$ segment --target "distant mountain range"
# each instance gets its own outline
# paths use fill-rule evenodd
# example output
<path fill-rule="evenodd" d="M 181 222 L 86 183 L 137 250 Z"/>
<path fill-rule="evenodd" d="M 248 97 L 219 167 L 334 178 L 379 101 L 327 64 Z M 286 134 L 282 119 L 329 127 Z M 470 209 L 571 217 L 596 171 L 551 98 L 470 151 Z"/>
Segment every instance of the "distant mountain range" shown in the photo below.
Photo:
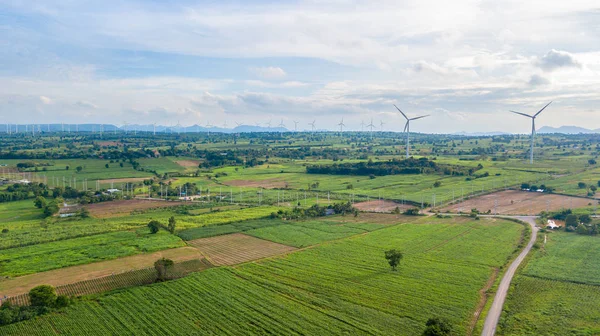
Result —
<path fill-rule="evenodd" d="M 60 124 L 35 124 L 35 132 L 58 132 L 62 131 L 67 132 L 100 132 L 101 128 L 105 132 L 154 132 L 154 125 L 139 125 L 135 124 L 118 126 L 110 124 L 80 124 L 76 125 Z M 230 128 L 210 126 L 211 127 L 197 125 L 189 126 L 172 126 L 156 125 L 155 131 L 158 133 L 206 133 L 210 132 L 221 133 L 240 133 L 263 132 L 290 132 L 293 131 L 283 127 L 270 127 L 247 125 L 240 125 L 234 128 Z M 544 126 L 537 130 L 537 133 L 542 134 L 560 133 L 565 134 L 587 134 L 600 133 L 600 129 L 591 129 L 575 126 L 561 126 L 557 128 L 548 126 Z M 489 136 L 510 135 L 511 133 L 498 131 L 484 132 L 463 132 L 455 132 L 451 135 L 468 136 Z M 27 132 L 32 133 L 32 125 L 16 125 L 12 124 L 0 128 L 0 133 L 7 133 L 9 126 L 12 133 L 18 132 L 20 133 Z M 328 130 L 318 128 L 317 132 L 327 132 Z M 304 132 L 310 132 L 310 130 L 298 130 Z M 336 132 L 333 129 L 328 131 Z"/>
<path fill-rule="evenodd" d="M 600 129 L 594 129 L 594 130 L 576 126 L 561 126 L 557 128 L 548 126 L 544 126 L 538 130 L 537 129 L 537 133 L 547 133 L 545 134 L 551 133 L 574 134 L 583 134 L 600 133 Z"/>

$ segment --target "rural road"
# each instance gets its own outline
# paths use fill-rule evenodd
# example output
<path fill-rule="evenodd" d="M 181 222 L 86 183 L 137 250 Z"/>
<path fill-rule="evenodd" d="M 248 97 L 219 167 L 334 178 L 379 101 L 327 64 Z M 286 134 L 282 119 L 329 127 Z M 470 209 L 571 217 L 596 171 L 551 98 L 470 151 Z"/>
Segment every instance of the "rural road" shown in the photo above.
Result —
<path fill-rule="evenodd" d="M 493 336 L 495 333 L 507 294 L 512 279 L 517 269 L 531 249 L 536 240 L 538 230 L 535 225 L 535 216 L 498 216 L 501 217 L 511 217 L 529 223 L 532 229 L 531 239 L 525 248 L 511 264 L 504 275 L 499 285 L 491 307 L 487 315 L 482 332 L 482 336 Z"/>

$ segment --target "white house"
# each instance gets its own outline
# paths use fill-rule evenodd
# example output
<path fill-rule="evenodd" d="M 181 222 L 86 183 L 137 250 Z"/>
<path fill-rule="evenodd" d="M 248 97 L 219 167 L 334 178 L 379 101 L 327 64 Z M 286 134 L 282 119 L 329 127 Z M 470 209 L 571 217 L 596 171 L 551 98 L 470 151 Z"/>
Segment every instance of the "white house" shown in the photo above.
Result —
<path fill-rule="evenodd" d="M 557 229 L 558 229 L 562 226 L 556 224 L 554 220 L 548 219 L 546 228 L 554 230 Z"/>

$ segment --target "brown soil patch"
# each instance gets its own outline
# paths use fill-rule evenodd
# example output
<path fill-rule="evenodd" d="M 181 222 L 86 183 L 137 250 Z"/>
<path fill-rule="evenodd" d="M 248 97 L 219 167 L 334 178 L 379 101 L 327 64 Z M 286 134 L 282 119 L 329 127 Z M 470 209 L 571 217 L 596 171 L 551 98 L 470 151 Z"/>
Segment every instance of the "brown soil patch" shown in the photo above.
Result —
<path fill-rule="evenodd" d="M 180 202 L 134 199 L 132 200 L 122 200 L 105 202 L 86 205 L 87 208 L 92 216 L 99 218 L 116 217 L 130 214 L 133 210 L 141 210 L 157 208 L 179 206 L 183 204 Z"/>
<path fill-rule="evenodd" d="M 507 215 L 536 215 L 543 211 L 555 211 L 567 208 L 578 208 L 588 206 L 589 203 L 596 204 L 596 200 L 560 195 L 534 192 L 528 192 L 516 190 L 507 190 L 477 197 L 455 204 L 442 208 L 441 212 L 469 212 L 474 208 L 482 212 L 486 212 L 490 209 L 492 214 L 495 212 L 495 207 L 498 214 Z"/>
<path fill-rule="evenodd" d="M 286 182 L 282 180 L 275 178 L 271 179 L 259 180 L 234 180 L 226 181 L 223 183 L 230 186 L 241 187 L 250 187 L 270 189 L 277 188 L 286 188 Z"/>
<path fill-rule="evenodd" d="M 99 184 L 108 184 L 112 183 L 119 184 L 117 183 L 137 182 L 142 182 L 145 180 L 151 179 L 151 177 L 147 177 L 149 178 L 123 178 L 111 179 L 97 180 L 101 183 Z"/>
<path fill-rule="evenodd" d="M 402 211 L 412 208 L 414 208 L 414 206 L 407 204 L 402 204 L 387 200 L 371 200 L 373 201 L 368 201 L 356 203 L 353 206 L 361 211 L 378 212 L 391 212 L 397 207 Z"/>
<path fill-rule="evenodd" d="M 358 217 L 354 217 L 353 215 L 340 216 L 336 216 L 326 217 L 327 221 L 343 223 L 368 223 L 388 225 L 393 225 L 401 223 L 406 223 L 415 221 L 425 217 L 417 216 L 408 216 L 392 214 L 384 213 L 374 213 L 360 213 Z"/>
<path fill-rule="evenodd" d="M 295 250 L 296 248 L 276 243 L 239 233 L 225 235 L 188 241 L 188 244 L 198 248 L 207 259 L 216 265 L 232 265 L 281 254 Z"/>
<path fill-rule="evenodd" d="M 163 257 L 179 262 L 203 258 L 198 250 L 192 247 L 183 247 L 151 253 L 137 255 L 106 261 L 69 267 L 13 278 L 8 280 L 0 281 L 0 294 L 10 296 L 26 293 L 32 288 L 38 285 L 47 284 L 57 287 L 63 285 L 102 277 L 131 270 L 153 267 L 155 261 Z"/>
<path fill-rule="evenodd" d="M 174 162 L 183 167 L 189 168 L 190 167 L 196 168 L 199 166 L 200 162 L 201 161 L 195 160 L 175 160 Z"/>

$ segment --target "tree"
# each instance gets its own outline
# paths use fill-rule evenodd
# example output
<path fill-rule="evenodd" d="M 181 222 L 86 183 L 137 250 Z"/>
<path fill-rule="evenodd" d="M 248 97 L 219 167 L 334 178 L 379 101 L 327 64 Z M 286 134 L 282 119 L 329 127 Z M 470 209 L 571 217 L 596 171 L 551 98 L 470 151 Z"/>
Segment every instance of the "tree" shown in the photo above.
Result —
<path fill-rule="evenodd" d="M 65 168 L 65 170 L 69 170 L 71 168 L 67 165 Z"/>
<path fill-rule="evenodd" d="M 584 214 L 579 216 L 579 221 L 582 223 L 586 224 L 590 224 L 592 221 L 592 219 L 590 215 L 588 214 Z"/>
<path fill-rule="evenodd" d="M 59 212 L 59 208 L 58 204 L 54 201 L 53 201 L 49 203 L 43 208 L 43 213 L 45 217 L 49 217 Z"/>
<path fill-rule="evenodd" d="M 567 226 L 577 227 L 579 223 L 578 224 L 578 219 L 577 215 L 573 214 L 570 214 L 566 216 L 565 221 L 565 226 L 569 227 Z"/>
<path fill-rule="evenodd" d="M 88 218 L 90 216 L 90 212 L 89 211 L 86 207 L 82 207 L 79 211 L 79 216 L 82 218 Z"/>
<path fill-rule="evenodd" d="M 392 268 L 395 271 L 400 262 L 400 261 L 403 257 L 403 254 L 395 249 L 385 251 L 385 257 Z"/>
<path fill-rule="evenodd" d="M 151 234 L 156 234 L 159 230 L 161 226 L 161 225 L 158 221 L 154 220 L 153 220 L 149 222 L 147 226 L 151 229 L 150 230 Z"/>
<path fill-rule="evenodd" d="M 109 163 L 105 164 L 105 168 L 109 168 L 109 164 L 107 164 Z"/>
<path fill-rule="evenodd" d="M 31 289 L 29 292 L 30 302 L 32 306 L 43 307 L 52 307 L 56 303 L 57 295 L 54 287 L 49 285 L 41 285 Z"/>
<path fill-rule="evenodd" d="M 441 186 L 441 182 L 440 181 L 436 181 L 435 183 L 434 181 L 433 187 L 437 188 Z"/>
<path fill-rule="evenodd" d="M 587 187 L 586 183 L 582 182 L 578 182 L 578 188 L 583 189 L 585 189 Z"/>
<path fill-rule="evenodd" d="M 44 208 L 47 204 L 47 203 L 46 199 L 42 196 L 37 196 L 34 202 L 34 205 L 38 208 Z"/>
<path fill-rule="evenodd" d="M 168 231 L 173 234 L 175 232 L 176 222 L 175 218 L 172 216 L 171 216 L 168 221 Z"/>
<path fill-rule="evenodd" d="M 425 336 L 444 336 L 451 335 L 452 329 L 449 323 L 446 319 L 435 317 L 437 318 L 430 318 L 426 323 L 426 327 L 422 335 Z"/>
<path fill-rule="evenodd" d="M 81 172 L 83 169 L 83 167 L 81 166 L 77 166 L 76 169 L 77 173 Z"/>
<path fill-rule="evenodd" d="M 157 270 L 158 276 L 158 281 L 163 281 L 167 279 L 167 274 L 174 264 L 172 260 L 164 258 L 161 258 L 154 263 L 155 269 Z"/>
<path fill-rule="evenodd" d="M 588 162 L 590 165 L 595 165 L 597 163 L 595 159 L 589 159 Z"/>
<path fill-rule="evenodd" d="M 521 185 L 521 189 L 530 189 L 530 184 L 528 183 L 522 183 Z"/>
<path fill-rule="evenodd" d="M 583 224 L 579 224 L 576 229 L 576 233 L 579 234 L 585 235 L 589 234 L 589 231 L 587 227 Z"/>

